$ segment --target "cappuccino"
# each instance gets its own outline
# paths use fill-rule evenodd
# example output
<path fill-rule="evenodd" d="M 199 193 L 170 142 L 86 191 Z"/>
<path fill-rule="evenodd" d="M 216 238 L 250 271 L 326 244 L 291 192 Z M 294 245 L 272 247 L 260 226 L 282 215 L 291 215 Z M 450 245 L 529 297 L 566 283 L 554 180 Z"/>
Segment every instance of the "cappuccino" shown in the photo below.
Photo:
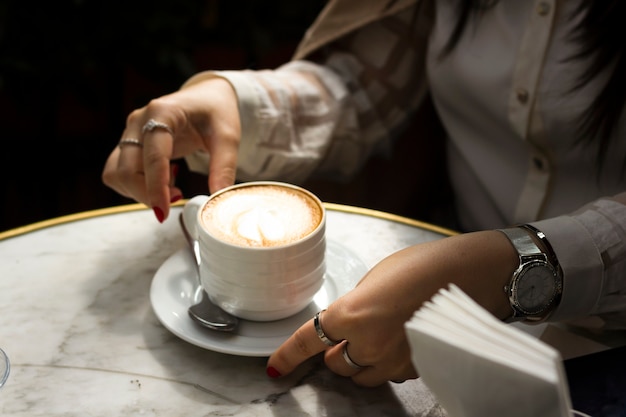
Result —
<path fill-rule="evenodd" d="M 286 245 L 298 241 L 312 233 L 321 223 L 323 216 L 323 209 L 320 202 L 315 197 L 300 189 L 276 184 L 264 184 L 247 186 L 231 189 L 213 196 L 201 211 L 201 223 L 203 228 L 213 236 L 223 241 L 237 246 L 254 247 L 273 247 Z"/>
<path fill-rule="evenodd" d="M 201 284 L 213 303 L 235 316 L 248 320 L 265 321 L 279 320 L 297 313 L 308 305 L 323 285 L 326 271 L 325 254 L 326 250 L 325 229 L 326 220 L 325 207 L 315 195 L 306 190 L 291 184 L 267 181 L 240 184 L 225 188 L 209 196 L 195 196 L 186 203 L 183 212 L 186 224 L 190 224 L 197 237 L 200 257 L 199 272 Z"/>

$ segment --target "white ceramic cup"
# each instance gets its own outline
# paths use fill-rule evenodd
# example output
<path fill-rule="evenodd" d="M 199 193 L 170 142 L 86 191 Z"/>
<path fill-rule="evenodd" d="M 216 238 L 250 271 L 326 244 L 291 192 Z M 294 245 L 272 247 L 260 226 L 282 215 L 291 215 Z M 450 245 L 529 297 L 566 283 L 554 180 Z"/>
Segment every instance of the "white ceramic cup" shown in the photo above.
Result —
<path fill-rule="evenodd" d="M 201 284 L 213 302 L 226 311 L 240 318 L 257 321 L 267 321 L 283 319 L 299 312 L 309 304 L 322 285 L 326 268 L 325 259 L 326 242 L 325 237 L 326 212 L 319 198 L 307 190 L 291 184 L 269 181 L 240 183 L 221 190 L 209 196 L 200 195 L 192 198 L 184 205 L 184 220 L 199 243 L 201 260 L 200 271 Z"/>

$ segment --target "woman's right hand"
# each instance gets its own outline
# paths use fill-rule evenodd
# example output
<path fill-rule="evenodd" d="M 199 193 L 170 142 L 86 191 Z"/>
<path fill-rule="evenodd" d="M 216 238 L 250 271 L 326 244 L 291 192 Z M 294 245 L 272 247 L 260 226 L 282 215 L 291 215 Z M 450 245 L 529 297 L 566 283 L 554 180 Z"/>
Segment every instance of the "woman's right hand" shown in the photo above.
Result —
<path fill-rule="evenodd" d="M 208 173 L 208 190 L 212 193 L 234 183 L 241 130 L 237 99 L 234 89 L 228 81 L 218 76 L 198 82 L 176 92 L 150 101 L 148 105 L 132 112 L 128 117 L 121 139 L 136 139 L 141 145 L 116 146 L 107 159 L 102 175 L 103 183 L 120 194 L 145 204 L 153 209 L 160 223 L 168 217 L 171 202 L 182 198 L 182 191 L 174 185 L 170 169 L 170 160 L 178 159 L 200 150 L 210 154 Z M 144 128 L 150 120 L 158 122 L 158 127 Z"/>

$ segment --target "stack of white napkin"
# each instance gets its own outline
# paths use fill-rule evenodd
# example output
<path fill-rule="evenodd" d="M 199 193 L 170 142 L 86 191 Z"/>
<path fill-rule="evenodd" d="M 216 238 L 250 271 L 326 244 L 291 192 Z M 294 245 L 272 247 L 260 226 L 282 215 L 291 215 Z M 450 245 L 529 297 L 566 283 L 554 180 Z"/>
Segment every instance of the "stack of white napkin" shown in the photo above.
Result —
<path fill-rule="evenodd" d="M 412 360 L 421 378 L 438 400 L 450 417 L 563 417 L 571 415 L 571 402 L 562 360 L 558 351 L 530 335 L 502 322 L 481 307 L 457 287 L 452 285 L 447 289 L 443 289 L 421 308 L 405 326 L 412 353 Z"/>

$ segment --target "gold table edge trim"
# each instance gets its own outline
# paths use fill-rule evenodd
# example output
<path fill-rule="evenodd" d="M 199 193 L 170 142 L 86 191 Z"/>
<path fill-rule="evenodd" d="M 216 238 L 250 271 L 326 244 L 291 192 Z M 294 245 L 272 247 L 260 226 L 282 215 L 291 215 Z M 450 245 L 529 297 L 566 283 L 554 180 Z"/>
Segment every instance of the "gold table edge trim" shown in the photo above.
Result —
<path fill-rule="evenodd" d="M 57 217 L 37 222 L 0 232 L 0 241 L 50 227 L 82 220 L 103 216 L 149 209 L 143 204 L 135 203 L 130 204 L 91 210 Z M 456 235 L 458 232 L 447 228 L 414 219 L 382 211 L 366 208 L 334 203 L 324 202 L 324 207 L 328 210 L 359 214 L 391 221 L 427 230 L 433 232 L 448 236 Z M 181 200 L 171 206 L 183 206 L 187 200 Z"/>

